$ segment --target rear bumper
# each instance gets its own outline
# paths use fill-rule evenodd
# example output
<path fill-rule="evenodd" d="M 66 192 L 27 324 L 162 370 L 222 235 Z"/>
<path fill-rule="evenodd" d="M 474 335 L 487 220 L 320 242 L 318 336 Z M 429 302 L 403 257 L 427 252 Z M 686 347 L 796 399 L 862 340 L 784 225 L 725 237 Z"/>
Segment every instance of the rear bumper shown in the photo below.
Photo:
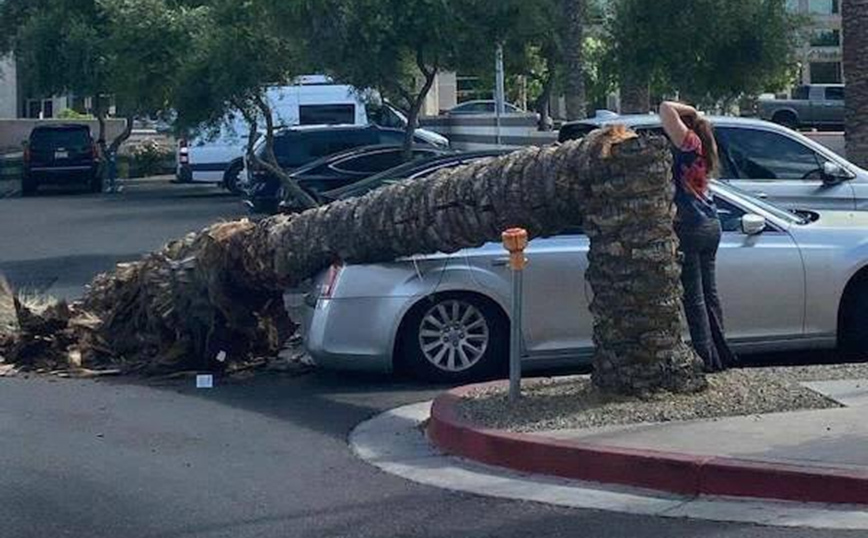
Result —
<path fill-rule="evenodd" d="M 85 165 L 54 167 L 46 167 L 36 166 L 25 168 L 25 174 L 29 179 L 35 180 L 41 183 L 74 183 L 78 182 L 83 183 L 92 180 L 96 175 L 98 171 L 97 164 Z"/>
<path fill-rule="evenodd" d="M 315 306 L 305 305 L 302 322 L 303 337 L 306 349 L 317 365 L 325 368 L 390 373 L 393 369 L 393 359 L 394 339 L 404 299 L 400 298 L 355 298 L 334 300 L 319 300 Z"/>

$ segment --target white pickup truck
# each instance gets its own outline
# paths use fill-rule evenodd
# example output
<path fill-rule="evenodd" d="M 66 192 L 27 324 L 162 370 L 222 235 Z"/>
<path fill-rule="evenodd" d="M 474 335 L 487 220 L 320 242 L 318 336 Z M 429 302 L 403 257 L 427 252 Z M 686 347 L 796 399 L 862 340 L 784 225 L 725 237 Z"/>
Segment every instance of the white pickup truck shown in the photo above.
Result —
<path fill-rule="evenodd" d="M 768 120 L 794 129 L 802 127 L 843 127 L 844 119 L 844 84 L 813 84 L 799 86 L 793 90 L 791 99 L 773 99 L 760 98 L 759 103 L 759 114 L 761 119 Z"/>

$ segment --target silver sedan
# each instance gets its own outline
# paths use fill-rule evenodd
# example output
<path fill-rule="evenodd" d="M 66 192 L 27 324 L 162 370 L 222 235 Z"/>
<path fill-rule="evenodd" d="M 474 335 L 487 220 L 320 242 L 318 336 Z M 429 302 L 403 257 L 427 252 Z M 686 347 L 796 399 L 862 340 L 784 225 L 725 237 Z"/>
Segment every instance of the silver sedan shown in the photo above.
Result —
<path fill-rule="evenodd" d="M 305 297 L 305 344 L 312 358 L 323 367 L 388 372 L 400 367 L 425 379 L 461 381 L 497 373 L 506 363 L 510 317 L 510 272 L 502 245 L 494 243 L 448 255 L 438 254 L 407 258 L 385 264 L 334 266 L 319 276 L 313 291 Z M 718 261 L 718 280 L 728 335 L 737 351 L 742 353 L 842 347 L 859 352 L 868 350 L 868 213 L 855 211 L 786 211 L 718 182 L 712 186 L 724 230 Z M 531 241 L 527 253 L 529 263 L 524 275 L 523 367 L 546 366 L 567 361 L 589 361 L 593 355 L 592 317 L 588 309 L 592 293 L 584 278 L 589 240 L 578 230 L 568 230 L 558 236 Z"/>

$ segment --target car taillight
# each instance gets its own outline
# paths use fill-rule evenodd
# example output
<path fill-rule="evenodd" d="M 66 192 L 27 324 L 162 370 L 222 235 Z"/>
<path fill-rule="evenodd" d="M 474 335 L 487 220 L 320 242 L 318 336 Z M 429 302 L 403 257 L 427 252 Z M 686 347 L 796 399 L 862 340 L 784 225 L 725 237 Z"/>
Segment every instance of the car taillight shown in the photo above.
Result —
<path fill-rule="evenodd" d="M 31 156 L 29 147 L 25 146 L 23 150 L 23 162 L 27 165 L 30 161 Z"/>
<path fill-rule="evenodd" d="M 327 299 L 331 298 L 340 274 L 343 269 L 343 263 L 335 263 L 330 266 L 325 279 L 321 285 L 320 294 L 320 298 Z"/>

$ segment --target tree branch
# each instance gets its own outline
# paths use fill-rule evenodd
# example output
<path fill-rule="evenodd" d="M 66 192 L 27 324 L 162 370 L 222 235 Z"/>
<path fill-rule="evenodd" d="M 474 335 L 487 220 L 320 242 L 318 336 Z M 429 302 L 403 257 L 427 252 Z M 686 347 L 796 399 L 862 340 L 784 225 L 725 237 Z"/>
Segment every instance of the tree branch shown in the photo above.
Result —
<path fill-rule="evenodd" d="M 266 149 L 265 160 L 258 161 L 266 170 L 275 175 L 286 189 L 289 195 L 302 206 L 303 209 L 308 209 L 320 206 L 316 200 L 285 172 L 279 164 L 276 157 L 273 146 L 274 132 L 274 128 L 272 112 L 271 108 L 261 95 L 255 94 L 253 97 L 253 101 L 265 119 L 266 129 Z"/>

